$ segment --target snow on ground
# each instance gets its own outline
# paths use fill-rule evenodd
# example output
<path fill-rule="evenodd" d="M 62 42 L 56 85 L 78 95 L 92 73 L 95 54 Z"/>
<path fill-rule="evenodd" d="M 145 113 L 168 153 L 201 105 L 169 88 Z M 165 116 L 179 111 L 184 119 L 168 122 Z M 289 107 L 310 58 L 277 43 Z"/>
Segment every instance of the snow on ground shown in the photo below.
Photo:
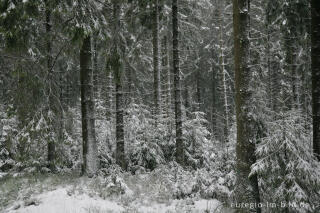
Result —
<path fill-rule="evenodd" d="M 219 201 L 215 200 L 200 200 L 190 203 L 186 203 L 180 200 L 175 200 L 170 204 L 172 205 L 159 204 L 155 203 L 150 205 L 151 206 L 141 206 L 138 208 L 138 212 L 141 213 L 164 213 L 183 212 L 201 213 L 208 212 L 218 212 L 215 210 L 220 210 L 221 205 Z"/>
<path fill-rule="evenodd" d="M 8 213 L 89 213 L 112 213 L 131 212 L 130 210 L 113 201 L 103 199 L 96 197 L 91 197 L 87 194 L 71 195 L 68 188 L 61 188 L 48 192 L 46 192 L 34 197 L 23 203 L 22 202 L 18 202 L 3 212 Z M 132 203 L 133 211 L 141 213 L 163 213 L 186 212 L 202 213 L 207 211 L 214 212 L 221 206 L 219 201 L 215 200 L 199 200 L 194 202 L 190 200 L 190 202 L 181 200 L 173 200 L 170 204 L 150 203 L 148 205 L 144 205 L 137 203 Z"/>
<path fill-rule="evenodd" d="M 178 200 L 173 197 L 174 190 L 170 186 L 170 182 L 166 182 L 159 174 L 146 174 L 142 175 L 123 175 L 123 180 L 120 176 L 112 181 L 103 182 L 104 179 L 95 178 L 91 179 L 74 176 L 52 175 L 17 176 L 13 175 L 0 180 L 0 212 L 3 213 L 119 213 L 200 213 L 232 213 L 231 209 L 227 209 L 219 201 L 214 199 L 208 200 L 201 199 L 198 197 L 186 198 Z"/>
<path fill-rule="evenodd" d="M 35 197 L 23 204 L 18 203 L 13 206 L 10 210 L 7 210 L 8 213 L 76 213 L 99 212 L 113 212 L 115 213 L 124 211 L 124 208 L 118 205 L 117 203 L 99 198 L 90 197 L 86 194 L 76 195 L 69 195 L 67 188 L 59 188 L 59 189 L 41 194 Z M 29 201 L 29 206 L 24 206 L 27 204 Z M 14 208 L 19 208 L 15 210 Z"/>

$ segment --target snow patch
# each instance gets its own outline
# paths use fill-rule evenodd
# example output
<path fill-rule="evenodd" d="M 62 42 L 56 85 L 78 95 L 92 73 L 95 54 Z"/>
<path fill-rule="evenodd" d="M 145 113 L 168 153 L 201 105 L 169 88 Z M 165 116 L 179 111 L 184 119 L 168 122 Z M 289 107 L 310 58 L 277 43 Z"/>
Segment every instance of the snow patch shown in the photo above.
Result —
<path fill-rule="evenodd" d="M 3 178 L 8 175 L 8 173 L 0 172 L 0 179 Z"/>
<path fill-rule="evenodd" d="M 13 209 L 18 207 L 16 206 L 23 206 L 20 204 L 16 205 L 11 209 L 4 212 L 8 213 L 44 213 L 42 212 L 49 213 L 75 213 L 98 212 L 112 212 L 116 213 L 125 211 L 123 210 L 125 209 L 118 205 L 117 203 L 99 198 L 89 197 L 87 194 L 75 195 L 68 194 L 68 188 L 61 188 L 56 190 L 39 195 L 35 199 L 39 201 L 38 205 L 34 205 L 26 206 L 16 209 Z"/>
<path fill-rule="evenodd" d="M 174 200 L 169 204 L 150 203 L 150 205 L 148 206 L 142 205 L 137 208 L 138 212 L 141 213 L 164 213 L 189 212 L 196 213 L 211 212 L 215 212 L 221 207 L 222 207 L 221 203 L 217 200 L 208 200 L 200 199 L 202 200 L 194 201 L 194 203 L 191 199 L 190 202 L 189 202 L 185 200 Z"/>

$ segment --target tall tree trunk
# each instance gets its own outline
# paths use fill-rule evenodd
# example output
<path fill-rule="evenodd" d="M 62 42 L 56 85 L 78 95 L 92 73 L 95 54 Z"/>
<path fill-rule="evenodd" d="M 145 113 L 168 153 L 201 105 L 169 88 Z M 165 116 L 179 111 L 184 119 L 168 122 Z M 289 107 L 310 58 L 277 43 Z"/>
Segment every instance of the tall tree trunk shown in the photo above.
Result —
<path fill-rule="evenodd" d="M 65 86 L 64 82 L 63 77 L 66 77 L 66 75 L 63 76 L 63 73 L 60 73 L 59 76 L 59 81 L 60 87 L 59 98 L 60 108 L 59 112 L 57 116 L 59 122 L 58 143 L 62 144 L 64 141 L 64 109 L 65 103 L 64 105 L 65 94 L 64 90 L 65 92 L 64 86 Z M 64 68 L 60 67 L 61 70 Z"/>
<path fill-rule="evenodd" d="M 217 97 L 216 93 L 217 88 L 216 75 L 215 67 L 212 63 L 212 104 L 211 115 L 212 131 L 215 136 L 216 134 L 217 129 L 216 126 L 216 118 L 217 108 L 216 110 L 217 104 Z M 212 57 L 214 57 L 213 55 L 212 53 Z"/>
<path fill-rule="evenodd" d="M 80 70 L 81 92 L 81 101 L 82 123 L 83 151 L 83 166 L 82 173 L 87 175 L 90 177 L 96 174 L 98 169 L 97 152 L 97 147 L 95 133 L 94 101 L 93 74 L 92 68 L 91 36 L 87 36 L 83 41 L 82 47 L 80 53 Z"/>
<path fill-rule="evenodd" d="M 48 80 L 49 86 L 48 92 L 49 100 L 49 109 L 54 109 L 54 96 L 52 93 L 54 92 L 53 83 L 53 77 L 52 58 L 52 54 L 51 33 L 51 11 L 47 1 L 45 1 L 46 5 L 45 15 L 46 17 L 45 28 L 46 26 L 46 36 L 47 36 L 46 40 L 46 44 L 47 70 L 49 78 Z M 55 141 L 53 140 L 49 140 L 48 143 L 48 157 L 47 155 L 49 169 L 52 171 L 56 170 L 55 169 Z M 55 126 L 54 122 L 52 121 L 50 126 L 54 128 Z M 49 118 L 50 121 L 52 119 L 50 118 Z"/>
<path fill-rule="evenodd" d="M 220 16 L 221 20 L 220 25 L 220 66 L 222 77 L 223 89 L 223 93 L 224 111 L 224 142 L 226 143 L 228 142 L 229 128 L 229 109 L 228 104 L 227 85 L 226 76 L 225 61 L 224 50 L 223 31 L 223 26 L 224 16 L 223 11 L 222 14 Z"/>
<path fill-rule="evenodd" d="M 97 98 L 98 98 L 98 94 L 99 86 L 98 81 L 99 77 L 98 62 L 98 47 L 97 43 L 98 35 L 94 35 L 96 36 L 93 36 L 93 50 L 94 48 L 93 55 L 93 67 L 94 75 L 93 73 L 94 90 L 94 97 Z"/>
<path fill-rule="evenodd" d="M 296 107 L 296 86 L 295 81 L 296 75 L 294 63 L 294 49 L 292 46 L 294 41 L 290 37 L 290 35 L 286 35 L 285 40 L 285 64 L 285 71 L 288 73 L 285 75 L 289 76 L 289 82 L 291 86 L 291 94 L 289 94 L 291 98 L 289 107 L 291 108 L 289 109 L 295 109 Z"/>
<path fill-rule="evenodd" d="M 116 97 L 116 161 L 119 166 L 121 166 L 121 168 L 126 169 L 125 153 L 124 136 L 124 123 L 123 125 L 124 120 L 123 99 L 122 75 L 122 71 L 120 67 L 118 69 L 114 69 L 115 85 L 116 85 L 115 89 Z"/>
<path fill-rule="evenodd" d="M 113 43 L 113 47 L 111 59 L 111 67 L 113 71 L 115 83 L 116 103 L 116 162 L 122 169 L 126 170 L 127 164 L 126 165 L 125 154 L 124 130 L 124 125 L 123 92 L 123 88 L 122 84 L 123 80 L 123 72 L 124 66 L 122 66 L 122 61 L 120 51 L 119 29 L 120 27 L 120 4 L 118 0 L 113 0 L 113 39 L 114 39 Z"/>
<path fill-rule="evenodd" d="M 168 37 L 166 34 L 163 39 L 163 70 L 165 71 L 164 74 L 164 91 L 165 103 L 165 107 L 166 117 L 169 118 L 170 118 L 171 114 L 171 91 L 171 76 L 170 67 L 169 56 Z"/>
<path fill-rule="evenodd" d="M 320 0 L 311 0 L 312 19 L 312 23 L 311 30 L 312 30 L 311 37 L 312 42 L 311 47 L 312 47 L 311 52 L 312 68 L 311 66 L 312 72 L 312 92 L 313 124 L 313 148 L 315 156 L 316 156 L 320 162 Z"/>
<path fill-rule="evenodd" d="M 297 47 L 296 49 L 297 41 L 297 30 L 296 26 L 298 23 L 291 18 L 295 16 L 298 15 L 294 13 L 295 8 L 294 7 L 296 3 L 292 1 L 288 1 L 288 4 L 285 6 L 284 11 L 284 16 L 286 23 L 283 27 L 284 40 L 285 62 L 285 67 L 286 75 L 288 76 L 289 80 L 288 80 L 291 86 L 291 90 L 288 95 L 288 97 L 291 97 L 290 104 L 288 107 L 291 109 L 297 109 L 299 104 L 298 105 L 297 87 L 296 83 L 297 83 L 297 69 L 296 65 L 297 55 Z"/>
<path fill-rule="evenodd" d="M 161 113 L 160 105 L 161 101 L 161 95 L 160 97 L 161 92 L 160 85 L 161 87 L 160 80 L 160 62 L 161 64 L 160 58 L 159 37 L 159 0 L 154 0 L 154 6 L 153 4 L 154 9 L 153 20 L 153 33 L 152 31 L 153 37 L 153 58 L 154 78 L 154 113 L 155 117 L 159 116 Z"/>
<path fill-rule="evenodd" d="M 174 83 L 174 87 L 175 109 L 175 113 L 176 135 L 176 160 L 179 164 L 184 165 L 184 145 L 182 127 L 182 120 L 181 97 L 180 75 L 179 58 L 179 45 L 178 16 L 178 0 L 172 0 L 172 20 L 173 32 L 172 30 L 173 36 L 173 63 Z"/>
<path fill-rule="evenodd" d="M 113 115 L 113 79 L 111 67 L 108 65 L 106 65 L 106 92 L 105 96 L 106 100 L 105 99 L 106 110 L 105 112 L 106 120 L 110 122 L 107 123 L 111 123 Z M 110 151 L 112 150 L 112 148 L 111 139 L 109 135 L 106 138 L 106 144 Z"/>
<path fill-rule="evenodd" d="M 106 98 L 105 96 L 106 100 L 105 102 L 106 106 L 106 116 L 107 120 L 111 120 L 112 113 L 113 109 L 113 79 L 111 67 L 107 65 L 106 68 Z"/>
<path fill-rule="evenodd" d="M 266 30 L 267 39 L 266 48 L 267 66 L 267 71 L 268 79 L 267 88 L 269 92 L 269 96 L 268 105 L 270 109 L 272 109 L 273 103 L 272 83 L 271 63 L 271 53 L 270 36 L 270 15 L 268 10 L 266 13 L 266 26 L 265 24 Z"/>
<path fill-rule="evenodd" d="M 251 170 L 251 165 L 255 163 L 256 160 L 255 155 L 255 139 L 256 135 L 254 127 L 255 125 L 253 110 L 251 106 L 253 94 L 252 90 L 250 90 L 250 82 L 252 78 L 252 74 L 249 65 L 249 49 L 250 45 L 249 41 L 250 21 L 249 11 L 250 7 L 250 2 L 247 0 L 233 0 L 233 12 L 235 61 L 235 77 L 236 99 L 237 136 L 236 155 L 237 159 L 236 166 L 237 181 L 236 186 L 236 195 L 237 203 L 260 203 L 257 175 L 252 175 L 249 177 Z M 240 212 L 248 212 L 251 210 L 244 208 L 242 209 L 236 209 Z M 256 208 L 255 212 L 261 212 L 261 208 Z"/>
<path fill-rule="evenodd" d="M 226 75 L 226 71 L 223 65 L 222 67 L 222 74 L 223 84 L 223 88 L 224 110 L 224 142 L 226 143 L 228 142 L 229 128 L 229 108 L 228 103 L 227 86 Z M 225 61 L 221 62 L 224 63 L 224 62 Z"/>

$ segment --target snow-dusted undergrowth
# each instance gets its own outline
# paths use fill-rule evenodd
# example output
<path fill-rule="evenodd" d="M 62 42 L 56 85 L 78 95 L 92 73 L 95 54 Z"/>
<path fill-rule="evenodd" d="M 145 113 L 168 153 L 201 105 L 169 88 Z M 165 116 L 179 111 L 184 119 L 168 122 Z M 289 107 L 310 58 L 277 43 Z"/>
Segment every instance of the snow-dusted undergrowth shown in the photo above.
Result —
<path fill-rule="evenodd" d="M 205 200 L 196 195 L 184 197 L 183 199 L 176 199 L 177 182 L 174 180 L 167 179 L 158 172 L 154 172 L 135 175 L 119 173 L 105 177 L 85 178 L 80 178 L 75 175 L 42 175 L 38 174 L 18 176 L 3 176 L 0 180 L 0 212 L 7 213 L 88 213 L 105 213 L 109 212 L 140 213 L 151 213 L 200 212 L 231 212 L 230 210 L 226 210 L 222 203 L 215 199 Z"/>

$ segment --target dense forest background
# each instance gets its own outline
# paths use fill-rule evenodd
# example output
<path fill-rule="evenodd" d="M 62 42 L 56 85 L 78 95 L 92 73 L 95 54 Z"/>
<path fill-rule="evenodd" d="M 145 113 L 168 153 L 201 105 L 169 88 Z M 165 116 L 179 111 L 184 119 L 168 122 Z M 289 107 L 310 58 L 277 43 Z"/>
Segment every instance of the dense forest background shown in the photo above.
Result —
<path fill-rule="evenodd" d="M 228 205 L 235 203 L 268 203 L 294 202 L 300 205 L 266 209 L 265 212 L 319 212 L 320 190 L 320 114 L 320 3 L 315 0 L 233 0 L 51 0 L 0 0 L 0 172 L 76 173 L 89 176 L 107 176 L 116 171 L 132 173 L 149 172 L 159 168 L 182 177 L 189 175 L 197 178 L 190 193 L 185 191 L 183 186 L 178 187 L 175 197 L 181 198 L 195 194 L 204 197 L 214 197 Z M 250 212 L 247 208 L 238 208 L 239 212 Z M 261 208 L 254 206 L 253 211 L 261 213 Z"/>

